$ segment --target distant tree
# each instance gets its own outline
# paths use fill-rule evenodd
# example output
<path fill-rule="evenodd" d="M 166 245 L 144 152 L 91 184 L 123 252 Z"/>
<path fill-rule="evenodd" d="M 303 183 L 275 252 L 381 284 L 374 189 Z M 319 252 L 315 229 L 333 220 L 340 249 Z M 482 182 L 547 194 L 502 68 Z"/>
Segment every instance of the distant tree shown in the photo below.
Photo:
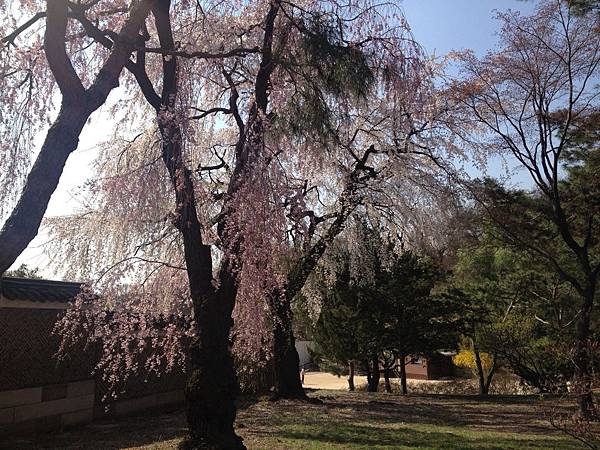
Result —
<path fill-rule="evenodd" d="M 567 392 L 567 383 L 572 377 L 574 370 L 571 359 L 569 343 L 572 342 L 573 326 L 568 334 L 563 330 L 553 329 L 538 321 L 533 316 L 522 311 L 508 317 L 507 320 L 488 325 L 480 336 L 480 343 L 481 347 L 489 350 L 507 367 L 527 384 L 536 388 L 541 392 Z"/>
<path fill-rule="evenodd" d="M 550 0 L 541 2 L 532 16 L 524 16 L 514 12 L 498 13 L 502 22 L 500 50 L 478 59 L 472 52 L 459 55 L 463 79 L 454 83 L 452 91 L 455 100 L 461 108 L 456 114 L 464 114 L 461 122 L 470 128 L 462 135 L 472 147 L 488 152 L 507 152 L 527 172 L 536 189 L 533 194 L 505 189 L 498 185 L 486 184 L 472 191 L 494 222 L 498 224 L 506 241 L 525 249 L 545 262 L 579 294 L 575 364 L 578 383 L 585 384 L 590 375 L 588 348 L 600 263 L 597 250 L 598 220 L 597 185 L 573 183 L 563 181 L 570 146 L 582 120 L 598 109 L 598 96 L 594 80 L 598 77 L 600 60 L 600 17 L 594 13 L 575 17 L 568 3 Z M 585 389 L 578 396 L 580 411 L 584 417 L 593 417 L 595 409 L 591 389 Z M 593 180 L 578 175 L 567 167 L 567 176 Z"/>
<path fill-rule="evenodd" d="M 26 264 L 23 263 L 17 268 L 13 270 L 9 270 L 5 272 L 4 276 L 10 277 L 21 278 L 38 279 L 42 279 L 42 277 L 39 273 L 39 268 L 35 267 L 36 268 L 31 268 Z"/>
<path fill-rule="evenodd" d="M 324 289 L 320 314 L 315 327 L 315 341 L 319 352 L 334 362 L 348 366 L 348 387 L 351 392 L 355 389 L 354 380 L 355 362 L 364 359 L 361 338 L 359 334 L 360 329 L 359 324 L 361 320 L 359 305 L 359 295 L 352 283 L 347 262 L 336 275 L 336 279 L 331 289 Z"/>
<path fill-rule="evenodd" d="M 464 361 L 466 366 L 473 364 L 478 379 L 480 395 L 487 395 L 497 368 L 497 355 L 494 350 L 486 357 L 490 363 L 485 365 L 481 340 L 489 324 L 505 321 L 517 302 L 518 295 L 526 281 L 525 276 L 519 271 L 520 261 L 509 249 L 495 246 L 484 240 L 459 250 L 457 263 L 449 280 L 451 288 L 444 291 L 441 295 L 468 307 L 466 311 L 463 332 L 467 344 L 465 350 L 472 355 L 472 361 Z"/>
<path fill-rule="evenodd" d="M 477 242 L 465 246 L 458 253 L 458 261 L 454 268 L 444 295 L 464 298 L 463 303 L 469 305 L 466 317 L 464 357 L 471 353 L 480 385 L 480 395 L 488 392 L 498 359 L 526 382 L 542 391 L 552 390 L 558 379 L 564 387 L 565 377 L 573 373 L 573 368 L 569 366 L 564 344 L 573 341 L 578 312 L 573 303 L 574 293 L 569 284 L 559 279 L 552 269 L 526 251 L 512 247 L 504 242 L 492 226 L 488 226 Z M 487 352 L 492 363 L 487 371 L 482 352 Z"/>
<path fill-rule="evenodd" d="M 365 307 L 373 320 L 377 322 L 377 329 L 380 334 L 381 355 L 384 365 L 384 376 L 388 385 L 390 369 L 398 364 L 400 373 L 402 393 L 407 394 L 406 371 L 405 364 L 408 357 L 431 356 L 437 351 L 442 350 L 453 349 L 457 347 L 461 319 L 460 306 L 447 297 L 432 295 L 432 290 L 440 275 L 436 267 L 426 258 L 421 257 L 410 251 L 405 251 L 398 254 L 392 251 L 388 268 L 381 268 L 376 274 L 370 301 Z M 393 366 L 389 366 L 389 362 L 385 356 L 386 352 L 392 355 Z"/>
<path fill-rule="evenodd" d="M 334 280 L 323 297 L 323 304 L 317 326 L 317 341 L 326 355 L 338 361 L 360 361 L 367 370 L 368 391 L 377 391 L 380 378 L 380 367 L 383 367 L 386 390 L 391 391 L 390 372 L 399 368 L 403 393 L 407 393 L 405 362 L 409 356 L 430 355 L 441 349 L 456 348 L 461 319 L 461 314 L 453 298 L 430 295 L 439 274 L 437 268 L 429 259 L 408 251 L 401 250 L 396 244 L 385 239 L 382 231 L 373 225 L 362 222 L 358 224 L 362 238 L 358 249 L 346 250 L 346 256 L 338 257 L 341 262 L 333 275 Z M 352 257 L 353 252 L 364 255 L 375 255 L 375 257 L 361 259 L 356 268 L 352 269 L 348 262 Z"/>

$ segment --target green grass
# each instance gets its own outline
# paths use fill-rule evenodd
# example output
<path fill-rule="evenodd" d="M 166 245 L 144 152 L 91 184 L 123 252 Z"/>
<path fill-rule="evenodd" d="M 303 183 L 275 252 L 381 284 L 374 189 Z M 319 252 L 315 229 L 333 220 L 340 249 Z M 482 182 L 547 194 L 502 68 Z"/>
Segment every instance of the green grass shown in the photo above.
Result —
<path fill-rule="evenodd" d="M 406 424 L 388 424 L 384 426 L 375 426 L 371 423 L 359 422 L 352 422 L 345 424 L 326 424 L 322 426 L 286 425 L 277 430 L 276 435 L 256 442 L 256 448 L 277 448 L 314 450 L 321 449 L 444 449 L 450 450 L 477 449 L 581 449 L 582 447 L 570 439 L 560 436 L 548 436 L 540 435 L 474 431 L 458 427 Z"/>
<path fill-rule="evenodd" d="M 543 418 L 543 407 L 538 398 L 521 396 L 481 398 L 474 396 L 411 395 L 406 397 L 381 393 L 373 394 L 362 392 L 318 391 L 309 394 L 322 400 L 323 404 L 289 401 L 270 402 L 250 399 L 240 407 L 236 427 L 249 449 L 281 450 L 354 449 L 540 449 L 579 449 L 583 447 L 572 439 L 554 430 Z M 86 427 L 57 434 L 14 438 L 0 442 L 1 449 L 84 449 L 88 450 L 121 449 L 176 449 L 185 437 L 186 430 L 185 415 L 180 410 L 167 413 L 135 416 L 90 424 Z M 571 408 L 572 404 L 564 404 L 562 408 Z"/>
<path fill-rule="evenodd" d="M 472 396 L 457 396 L 417 395 L 405 397 L 394 395 L 318 391 L 312 395 L 323 398 L 324 405 L 316 405 L 280 402 L 276 404 L 258 403 L 240 415 L 240 422 L 246 426 L 240 430 L 249 448 L 258 449 L 476 449 L 578 449 L 583 448 L 578 442 L 552 429 L 544 420 L 537 397 L 514 396 L 483 398 Z M 250 409 L 255 413 L 251 426 L 248 422 Z"/>

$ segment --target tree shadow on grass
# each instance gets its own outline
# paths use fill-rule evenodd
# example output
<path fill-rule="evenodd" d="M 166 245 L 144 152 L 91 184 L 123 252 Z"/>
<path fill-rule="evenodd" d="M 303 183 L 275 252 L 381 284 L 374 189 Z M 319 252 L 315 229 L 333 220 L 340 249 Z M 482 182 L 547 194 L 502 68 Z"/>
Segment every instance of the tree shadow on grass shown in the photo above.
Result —
<path fill-rule="evenodd" d="M 406 396 L 380 394 L 368 394 L 350 395 L 343 393 L 332 401 L 325 401 L 326 406 L 333 412 L 337 410 L 344 415 L 354 414 L 356 416 L 383 423 L 403 422 L 455 426 L 466 426 L 487 429 L 491 431 L 541 433 L 556 432 L 541 420 L 540 412 L 535 408 L 535 401 L 539 399 L 533 395 L 523 399 L 518 396 L 489 397 L 420 395 Z M 563 407 L 568 408 L 573 405 L 567 404 Z"/>
<path fill-rule="evenodd" d="M 496 435 L 477 434 L 476 436 L 467 436 L 463 434 L 446 431 L 426 431 L 412 428 L 390 429 L 353 424 L 337 424 L 333 426 L 319 427 L 314 426 L 309 429 L 302 427 L 291 427 L 272 434 L 280 439 L 296 441 L 298 448 L 302 448 L 302 441 L 314 443 L 318 442 L 315 448 L 338 445 L 348 449 L 351 445 L 360 448 L 374 449 L 379 448 L 431 448 L 453 450 L 480 449 L 492 450 L 517 449 L 581 449 L 578 445 L 566 439 L 551 439 L 540 436 L 504 437 Z"/>

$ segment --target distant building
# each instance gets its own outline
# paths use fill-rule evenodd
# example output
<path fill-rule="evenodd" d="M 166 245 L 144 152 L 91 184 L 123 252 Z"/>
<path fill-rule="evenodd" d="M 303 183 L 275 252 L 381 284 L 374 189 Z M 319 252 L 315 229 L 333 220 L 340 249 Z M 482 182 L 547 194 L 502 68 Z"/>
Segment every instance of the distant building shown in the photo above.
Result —
<path fill-rule="evenodd" d="M 437 353 L 432 357 L 427 358 L 423 357 L 407 357 L 405 365 L 406 371 L 406 375 L 408 379 L 433 380 L 448 377 L 454 375 L 454 366 L 452 362 L 451 354 L 445 352 L 441 353 Z"/>
<path fill-rule="evenodd" d="M 311 351 L 313 345 L 313 341 L 301 340 L 297 340 L 295 346 L 299 356 L 299 364 L 300 368 L 308 366 L 313 363 L 310 353 L 310 349 Z"/>

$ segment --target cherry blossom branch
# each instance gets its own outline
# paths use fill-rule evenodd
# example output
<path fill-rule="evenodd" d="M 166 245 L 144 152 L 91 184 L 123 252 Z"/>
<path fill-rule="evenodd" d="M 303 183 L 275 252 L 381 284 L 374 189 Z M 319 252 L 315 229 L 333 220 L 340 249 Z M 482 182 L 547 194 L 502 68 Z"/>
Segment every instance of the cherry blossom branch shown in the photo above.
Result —
<path fill-rule="evenodd" d="M 34 16 L 24 23 L 18 27 L 11 33 L 4 37 L 0 39 L 0 42 L 14 45 L 14 42 L 18 36 L 29 28 L 33 25 L 39 20 L 46 17 L 47 13 L 45 12 L 37 12 Z"/>
<path fill-rule="evenodd" d="M 120 265 L 132 261 L 139 262 L 151 264 L 156 264 L 173 269 L 180 270 L 187 270 L 186 267 L 175 265 L 168 262 L 158 260 L 148 259 L 143 257 L 137 256 L 128 256 L 118 261 L 111 265 L 102 272 L 95 281 L 98 283 L 110 272 L 115 268 Z"/>
<path fill-rule="evenodd" d="M 367 165 L 370 156 L 378 152 L 372 144 L 365 151 L 361 157 L 355 156 L 357 161 L 349 176 L 349 180 L 346 186 L 340 195 L 339 206 L 336 212 L 330 216 L 333 220 L 327 229 L 316 242 L 307 249 L 302 257 L 298 267 L 294 270 L 287 283 L 286 290 L 286 296 L 291 299 L 301 290 L 310 274 L 313 271 L 324 252 L 337 236 L 343 229 L 346 221 L 359 204 L 361 200 L 357 193 L 360 184 L 364 183 L 367 179 L 377 177 L 377 172 Z M 361 175 L 366 169 L 366 175 Z"/>

